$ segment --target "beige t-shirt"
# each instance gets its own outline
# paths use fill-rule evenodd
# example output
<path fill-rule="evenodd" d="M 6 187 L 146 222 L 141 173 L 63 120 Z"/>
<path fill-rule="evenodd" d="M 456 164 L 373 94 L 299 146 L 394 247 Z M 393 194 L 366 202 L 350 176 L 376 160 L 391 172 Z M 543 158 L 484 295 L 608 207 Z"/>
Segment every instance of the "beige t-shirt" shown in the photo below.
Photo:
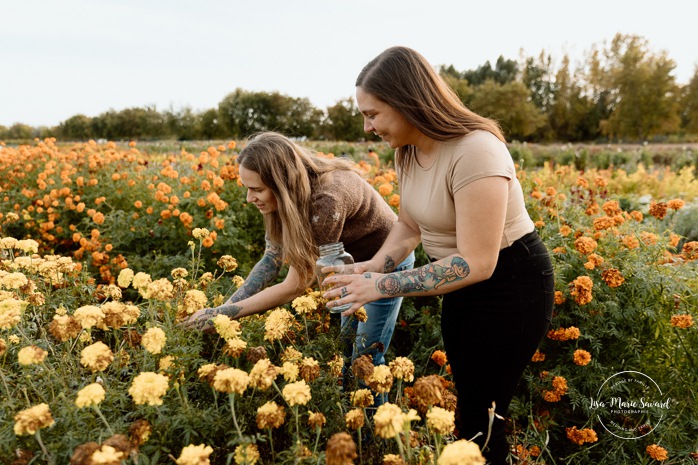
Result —
<path fill-rule="evenodd" d="M 424 169 L 414 159 L 408 172 L 398 171 L 401 200 L 401 208 L 419 225 L 424 250 L 432 259 L 440 259 L 458 252 L 457 245 L 454 195 L 459 189 L 476 180 L 492 176 L 502 176 L 508 180 L 508 200 L 504 230 L 501 240 L 500 249 L 510 246 L 514 241 L 534 230 L 534 225 L 525 207 L 522 188 L 516 176 L 513 160 L 505 144 L 490 132 L 479 130 L 452 141 L 440 142 L 433 166 Z"/>

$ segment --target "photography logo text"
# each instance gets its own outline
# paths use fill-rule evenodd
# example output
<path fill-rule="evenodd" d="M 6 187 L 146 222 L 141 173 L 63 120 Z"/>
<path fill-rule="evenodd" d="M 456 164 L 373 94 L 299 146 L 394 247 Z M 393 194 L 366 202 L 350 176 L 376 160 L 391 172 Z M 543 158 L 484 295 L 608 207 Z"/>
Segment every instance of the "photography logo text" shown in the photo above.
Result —
<path fill-rule="evenodd" d="M 647 435 L 655 430 L 668 413 L 671 405 L 671 397 L 665 397 L 659 385 L 650 377 L 643 373 L 635 371 L 624 371 L 615 374 L 605 380 L 594 397 L 590 398 L 590 408 L 595 412 L 600 423 L 608 432 L 621 439 L 638 439 Z"/>

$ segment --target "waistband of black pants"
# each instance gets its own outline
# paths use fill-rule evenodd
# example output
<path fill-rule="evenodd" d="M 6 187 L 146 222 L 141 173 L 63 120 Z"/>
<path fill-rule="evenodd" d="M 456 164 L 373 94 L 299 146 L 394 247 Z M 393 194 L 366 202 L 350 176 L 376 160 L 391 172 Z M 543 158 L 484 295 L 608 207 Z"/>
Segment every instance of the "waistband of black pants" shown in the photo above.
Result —
<path fill-rule="evenodd" d="M 523 254 L 528 255 L 531 247 L 532 247 L 542 241 L 536 230 L 534 230 L 526 234 L 512 243 L 512 245 L 500 250 L 499 255 L 500 258 L 504 258 Z M 431 262 L 438 261 L 435 258 L 429 257 Z"/>

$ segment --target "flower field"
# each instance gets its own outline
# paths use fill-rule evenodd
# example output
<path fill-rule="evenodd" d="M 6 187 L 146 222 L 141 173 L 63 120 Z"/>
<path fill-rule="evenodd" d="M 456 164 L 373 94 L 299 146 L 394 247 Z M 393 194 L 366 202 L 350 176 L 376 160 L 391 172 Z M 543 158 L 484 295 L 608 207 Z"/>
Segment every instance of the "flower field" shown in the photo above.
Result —
<path fill-rule="evenodd" d="M 325 311 L 323 299 L 313 288 L 287 306 L 236 321 L 218 315 L 215 335 L 185 330 L 178 324 L 197 309 L 222 303 L 242 282 L 264 249 L 262 216 L 245 202 L 245 191 L 238 182 L 235 141 L 195 150 L 150 153 L 136 144 L 90 143 L 67 145 L 48 139 L 17 147 L 0 148 L 0 464 L 274 464 L 278 463 L 377 464 L 484 464 L 475 444 L 454 438 L 455 393 L 439 334 L 439 298 L 405 299 L 386 366 L 376 367 L 364 356 L 352 364 L 353 384 L 340 387 L 343 350 L 337 318 Z M 698 233 L 691 218 L 698 221 L 698 181 L 691 165 L 679 170 L 641 164 L 634 170 L 588 168 L 582 172 L 573 165 L 550 163 L 518 170 L 530 213 L 552 256 L 556 276 L 555 312 L 549 331 L 526 372 L 513 403 L 505 421 L 512 438 L 511 463 L 546 464 L 696 463 L 698 459 L 698 335 L 694 321 L 698 304 Z M 660 423 L 641 425 L 650 431 L 631 439 L 621 439 L 599 421 L 611 413 L 590 401 L 608 378 L 622 371 L 640 372 L 654 380 L 668 400 Z M 396 173 L 375 154 L 358 145 L 354 154 L 357 166 L 393 208 L 399 207 Z M 373 392 L 388 394 L 388 403 L 372 411 Z"/>

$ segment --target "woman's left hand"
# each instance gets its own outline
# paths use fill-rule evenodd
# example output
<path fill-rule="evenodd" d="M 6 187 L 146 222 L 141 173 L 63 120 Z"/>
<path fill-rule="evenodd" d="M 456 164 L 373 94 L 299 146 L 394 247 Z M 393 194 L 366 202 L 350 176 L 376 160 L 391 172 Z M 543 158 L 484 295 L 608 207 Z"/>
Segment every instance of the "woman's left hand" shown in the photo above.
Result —
<path fill-rule="evenodd" d="M 331 286 L 330 290 L 324 293 L 322 297 L 332 300 L 326 304 L 330 308 L 350 303 L 353 305 L 342 313 L 341 316 L 349 316 L 365 304 L 383 298 L 376 288 L 376 282 L 384 275 L 380 273 L 370 272 L 366 272 L 361 274 L 335 274 L 325 279 L 322 284 L 323 286 Z"/>

